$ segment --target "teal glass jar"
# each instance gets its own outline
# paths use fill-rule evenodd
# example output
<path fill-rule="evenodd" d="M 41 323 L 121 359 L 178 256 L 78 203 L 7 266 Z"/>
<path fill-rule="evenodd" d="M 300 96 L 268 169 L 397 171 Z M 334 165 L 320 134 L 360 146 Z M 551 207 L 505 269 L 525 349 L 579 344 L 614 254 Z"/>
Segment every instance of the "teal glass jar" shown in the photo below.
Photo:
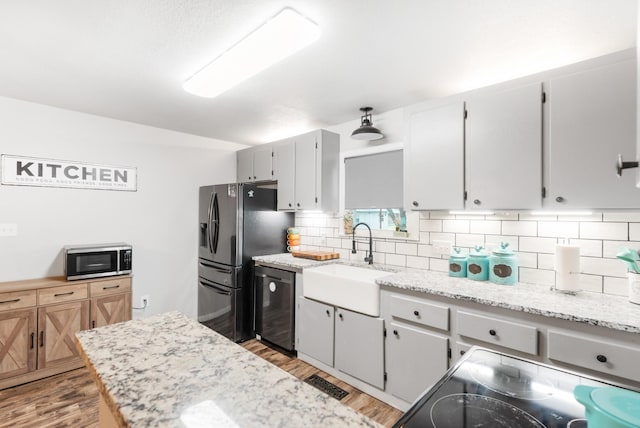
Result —
<path fill-rule="evenodd" d="M 457 247 L 454 248 L 454 253 L 450 255 L 449 262 L 449 276 L 454 277 L 467 277 L 467 256 L 460 253 L 461 249 Z"/>
<path fill-rule="evenodd" d="M 489 259 L 489 280 L 494 283 L 505 285 L 513 285 L 517 283 L 518 271 L 518 264 L 517 255 L 512 250 L 508 248 L 509 243 L 501 243 L 500 248 L 493 251 Z"/>
<path fill-rule="evenodd" d="M 470 279 L 480 281 L 487 281 L 489 277 L 489 255 L 484 251 L 482 246 L 476 246 L 469 254 L 467 262 L 467 277 Z"/>

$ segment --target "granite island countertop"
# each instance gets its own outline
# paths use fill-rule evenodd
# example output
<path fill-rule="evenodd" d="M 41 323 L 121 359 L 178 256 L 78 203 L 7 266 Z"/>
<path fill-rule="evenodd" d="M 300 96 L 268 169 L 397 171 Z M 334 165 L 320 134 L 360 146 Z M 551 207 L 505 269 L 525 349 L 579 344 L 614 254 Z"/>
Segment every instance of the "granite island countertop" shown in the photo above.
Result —
<path fill-rule="evenodd" d="M 372 268 L 390 271 L 390 275 L 379 278 L 375 282 L 384 287 L 402 289 L 434 295 L 517 311 L 604 327 L 627 332 L 640 333 L 640 305 L 632 303 L 625 297 L 583 291 L 573 295 L 552 291 L 549 286 L 536 284 L 518 283 L 510 286 L 494 284 L 487 281 L 480 282 L 462 278 L 449 277 L 447 273 L 374 264 Z M 330 263 L 339 263 L 364 266 L 368 265 L 347 260 L 337 259 L 319 262 L 311 260 L 294 258 L 289 254 L 275 254 L 253 258 L 258 263 L 267 263 L 271 266 L 302 272 L 308 268 Z"/>
<path fill-rule="evenodd" d="M 76 343 L 98 386 L 101 396 L 119 425 L 135 427 L 308 427 L 330 426 L 351 427 L 381 427 L 377 423 L 248 351 L 195 321 L 178 312 L 170 312 L 151 317 L 79 332 L 76 336 Z"/>

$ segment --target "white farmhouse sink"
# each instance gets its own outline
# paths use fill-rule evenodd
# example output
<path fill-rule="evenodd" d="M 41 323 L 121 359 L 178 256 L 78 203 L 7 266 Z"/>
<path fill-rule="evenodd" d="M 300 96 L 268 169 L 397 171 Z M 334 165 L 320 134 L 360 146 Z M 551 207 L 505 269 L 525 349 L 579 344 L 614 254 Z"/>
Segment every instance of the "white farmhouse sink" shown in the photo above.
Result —
<path fill-rule="evenodd" d="M 393 273 L 373 269 L 337 264 L 330 264 L 303 270 L 303 296 L 312 299 L 372 316 L 379 316 L 380 302 L 380 287 L 375 283 L 376 279 Z"/>

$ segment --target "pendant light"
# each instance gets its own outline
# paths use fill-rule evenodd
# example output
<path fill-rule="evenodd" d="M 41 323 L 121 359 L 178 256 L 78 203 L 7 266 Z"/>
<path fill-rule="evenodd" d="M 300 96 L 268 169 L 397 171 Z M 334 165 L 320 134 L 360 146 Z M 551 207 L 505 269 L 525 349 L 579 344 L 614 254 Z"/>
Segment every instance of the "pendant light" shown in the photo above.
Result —
<path fill-rule="evenodd" d="M 374 127 L 371 119 L 371 115 L 372 114 L 368 113 L 374 109 L 371 107 L 361 107 L 360 110 L 364 113 L 361 117 L 361 126 L 352 132 L 351 137 L 358 140 L 377 140 L 383 138 L 384 136 L 380 130 Z"/>

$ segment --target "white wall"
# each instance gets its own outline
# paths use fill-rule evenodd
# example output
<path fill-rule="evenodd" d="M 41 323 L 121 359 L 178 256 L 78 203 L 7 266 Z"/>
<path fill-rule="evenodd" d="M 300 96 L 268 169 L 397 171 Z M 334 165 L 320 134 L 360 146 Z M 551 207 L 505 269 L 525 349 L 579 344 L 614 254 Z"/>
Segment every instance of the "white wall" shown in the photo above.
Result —
<path fill-rule="evenodd" d="M 138 305 L 140 295 L 150 295 L 150 307 L 143 312 L 134 310 L 134 318 L 171 310 L 179 310 L 192 317 L 196 315 L 197 287 L 197 219 L 198 187 L 202 185 L 235 181 L 235 151 L 239 145 L 41 105 L 0 97 L 0 153 L 133 167 L 137 168 L 138 192 L 130 192 L 14 186 L 0 186 L 0 223 L 16 223 L 19 229 L 17 237 L 0 237 L 0 282 L 63 275 L 61 248 L 66 244 L 98 243 L 123 241 L 133 244 L 133 280 L 134 306 Z"/>

